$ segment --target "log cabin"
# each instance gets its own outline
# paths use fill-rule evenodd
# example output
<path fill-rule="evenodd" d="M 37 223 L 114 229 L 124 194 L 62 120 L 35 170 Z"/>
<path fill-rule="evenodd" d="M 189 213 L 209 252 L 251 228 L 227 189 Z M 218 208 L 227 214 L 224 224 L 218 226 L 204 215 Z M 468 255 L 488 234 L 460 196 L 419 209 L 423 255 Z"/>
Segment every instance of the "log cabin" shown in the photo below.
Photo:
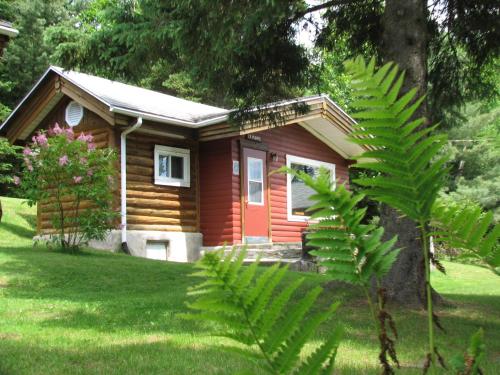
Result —
<path fill-rule="evenodd" d="M 121 221 L 104 241 L 90 243 L 92 247 L 116 251 L 125 245 L 132 255 L 172 261 L 188 262 L 196 260 L 201 253 L 225 245 L 247 245 L 272 250 L 301 249 L 301 234 L 309 223 L 306 208 L 310 205 L 308 188 L 288 175 L 271 172 L 285 165 L 314 174 L 321 167 L 327 168 L 336 183 L 348 183 L 348 169 L 351 157 L 362 152 L 359 146 L 346 140 L 354 121 L 337 105 L 325 95 L 304 97 L 262 106 L 268 111 L 282 111 L 281 122 L 260 121 L 234 126 L 228 120 L 231 111 L 178 98 L 158 92 L 78 72 L 50 67 L 2 124 L 0 132 L 12 142 L 20 144 L 28 142 L 37 130 L 46 129 L 56 123 L 72 127 L 75 132 L 91 133 L 98 147 L 116 148 L 121 163 L 117 166 L 120 184 L 117 189 L 116 209 L 121 211 Z M 37 236 L 50 235 L 51 226 L 46 206 L 38 204 Z M 297 103 L 307 105 L 308 110 L 301 114 L 289 109 Z"/>

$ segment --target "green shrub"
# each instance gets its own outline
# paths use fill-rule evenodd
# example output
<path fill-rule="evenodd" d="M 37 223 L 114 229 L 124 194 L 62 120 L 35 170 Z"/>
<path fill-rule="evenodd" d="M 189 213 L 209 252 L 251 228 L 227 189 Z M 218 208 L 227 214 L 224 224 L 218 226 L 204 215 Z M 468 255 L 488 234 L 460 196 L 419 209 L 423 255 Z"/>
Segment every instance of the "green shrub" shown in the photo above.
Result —
<path fill-rule="evenodd" d="M 113 193 L 115 152 L 109 149 L 96 149 L 91 135 L 81 134 L 77 139 L 71 128 L 62 128 L 56 125 L 47 132 L 39 132 L 33 139 L 32 144 L 24 149 L 24 164 L 22 177 L 14 177 L 15 183 L 19 184 L 30 205 L 39 204 L 44 205 L 43 212 L 49 212 L 51 224 L 55 231 L 51 236 L 51 240 L 59 244 L 63 249 L 74 251 L 81 245 L 93 239 L 103 239 L 107 232 L 112 226 L 117 213 L 113 211 Z"/>

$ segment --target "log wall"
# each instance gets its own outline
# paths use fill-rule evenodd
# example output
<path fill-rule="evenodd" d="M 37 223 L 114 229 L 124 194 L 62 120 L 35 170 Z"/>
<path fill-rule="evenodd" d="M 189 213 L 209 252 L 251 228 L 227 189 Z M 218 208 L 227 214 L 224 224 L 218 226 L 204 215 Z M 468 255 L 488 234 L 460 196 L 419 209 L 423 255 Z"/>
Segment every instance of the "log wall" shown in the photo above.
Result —
<path fill-rule="evenodd" d="M 182 140 L 144 134 L 135 132 L 127 136 L 127 228 L 131 230 L 177 231 L 188 232 L 199 232 L 198 213 L 198 191 L 197 187 L 198 181 L 197 171 L 198 147 L 197 141 L 191 140 Z M 190 149 L 190 187 L 181 187 L 158 185 L 154 184 L 154 145 L 162 145 Z"/>
<path fill-rule="evenodd" d="M 107 124 L 104 120 L 94 113 L 85 109 L 83 117 L 80 124 L 73 128 L 76 136 L 83 132 L 87 134 L 92 134 L 97 148 L 114 147 L 114 137 L 113 128 Z M 39 203 L 37 210 L 37 233 L 42 234 L 47 234 L 53 232 L 51 217 L 55 209 L 54 202 L 49 201 Z M 63 98 L 49 113 L 41 123 L 38 129 L 48 129 L 53 126 L 56 122 L 61 126 L 67 126 L 65 119 L 65 109 L 70 100 L 69 98 Z M 67 200 L 62 204 L 66 208 L 71 208 L 73 205 L 71 200 Z M 92 207 L 89 202 L 81 202 L 80 207 L 83 209 Z M 32 133 L 27 140 L 31 141 L 31 137 L 36 133 Z M 113 206 L 117 207 L 118 200 Z M 71 216 L 71 212 L 67 213 Z"/>

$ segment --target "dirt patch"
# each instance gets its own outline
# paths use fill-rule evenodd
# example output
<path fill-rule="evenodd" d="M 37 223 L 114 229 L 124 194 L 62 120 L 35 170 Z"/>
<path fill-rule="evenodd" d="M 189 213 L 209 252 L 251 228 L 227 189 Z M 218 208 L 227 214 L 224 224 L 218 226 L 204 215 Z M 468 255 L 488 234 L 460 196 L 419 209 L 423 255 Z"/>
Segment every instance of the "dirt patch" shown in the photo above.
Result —
<path fill-rule="evenodd" d="M 22 336 L 20 334 L 14 333 L 4 333 L 0 332 L 0 340 L 20 340 Z"/>

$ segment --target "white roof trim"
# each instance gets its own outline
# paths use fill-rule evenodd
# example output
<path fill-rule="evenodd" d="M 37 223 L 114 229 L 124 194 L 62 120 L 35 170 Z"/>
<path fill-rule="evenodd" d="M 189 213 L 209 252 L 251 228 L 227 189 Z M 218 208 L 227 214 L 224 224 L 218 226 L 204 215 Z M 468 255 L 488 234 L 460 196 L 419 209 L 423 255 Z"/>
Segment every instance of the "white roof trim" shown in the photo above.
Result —
<path fill-rule="evenodd" d="M 12 38 L 13 37 L 17 36 L 19 33 L 19 31 L 17 29 L 3 25 L 0 24 L 0 34 L 5 35 Z"/>
<path fill-rule="evenodd" d="M 163 116 L 153 114 L 149 114 L 144 112 L 126 109 L 125 108 L 110 106 L 110 111 L 116 113 L 134 117 L 140 116 L 148 120 L 182 126 L 186 127 L 197 128 L 214 124 L 228 120 L 228 115 L 224 115 L 211 118 L 194 122 Z"/>

